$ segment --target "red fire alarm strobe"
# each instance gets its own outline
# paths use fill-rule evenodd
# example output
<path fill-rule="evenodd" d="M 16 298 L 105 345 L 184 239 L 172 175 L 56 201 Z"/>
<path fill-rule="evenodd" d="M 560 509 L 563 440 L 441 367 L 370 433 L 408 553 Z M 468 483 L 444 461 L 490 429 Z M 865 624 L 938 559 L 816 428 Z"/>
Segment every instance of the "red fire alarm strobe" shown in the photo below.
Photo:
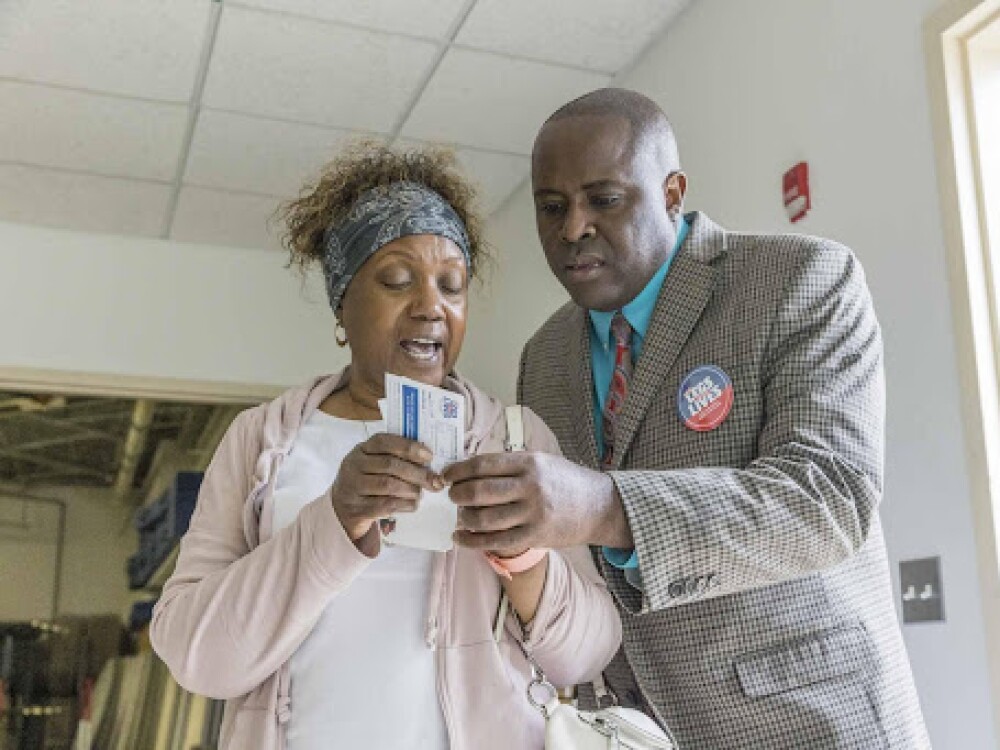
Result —
<path fill-rule="evenodd" d="M 786 211 L 791 222 L 796 222 L 803 218 L 811 207 L 811 200 L 808 177 L 808 166 L 806 162 L 800 162 L 785 173 L 783 177 L 783 200 Z"/>

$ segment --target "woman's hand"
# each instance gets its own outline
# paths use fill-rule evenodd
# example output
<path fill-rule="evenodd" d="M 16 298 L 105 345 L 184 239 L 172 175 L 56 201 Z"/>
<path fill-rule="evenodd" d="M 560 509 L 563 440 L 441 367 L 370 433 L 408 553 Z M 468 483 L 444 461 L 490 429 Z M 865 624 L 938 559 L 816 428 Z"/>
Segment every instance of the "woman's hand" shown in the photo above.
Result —
<path fill-rule="evenodd" d="M 373 530 L 375 520 L 401 512 L 413 512 L 417 507 L 422 489 L 437 491 L 444 488 L 444 480 L 428 468 L 433 453 L 423 444 L 398 436 L 381 433 L 354 448 L 344 459 L 331 489 L 332 503 L 337 516 L 348 535 L 363 552 L 372 547 L 372 541 L 365 539 Z"/>

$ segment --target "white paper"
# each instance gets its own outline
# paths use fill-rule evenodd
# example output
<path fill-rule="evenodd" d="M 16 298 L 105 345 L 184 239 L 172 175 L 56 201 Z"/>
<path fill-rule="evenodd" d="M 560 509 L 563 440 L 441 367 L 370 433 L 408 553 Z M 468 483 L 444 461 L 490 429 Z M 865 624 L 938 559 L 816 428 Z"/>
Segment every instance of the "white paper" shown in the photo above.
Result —
<path fill-rule="evenodd" d="M 461 395 L 399 376 L 387 374 L 384 414 L 387 432 L 416 440 L 428 446 L 435 453 L 430 468 L 437 473 L 464 457 L 465 431 L 465 401 Z M 446 489 L 438 492 L 423 491 L 418 508 L 414 513 L 399 513 L 382 526 L 384 539 L 391 544 L 433 550 L 447 550 L 453 547 L 452 537 L 457 521 L 457 509 Z"/>

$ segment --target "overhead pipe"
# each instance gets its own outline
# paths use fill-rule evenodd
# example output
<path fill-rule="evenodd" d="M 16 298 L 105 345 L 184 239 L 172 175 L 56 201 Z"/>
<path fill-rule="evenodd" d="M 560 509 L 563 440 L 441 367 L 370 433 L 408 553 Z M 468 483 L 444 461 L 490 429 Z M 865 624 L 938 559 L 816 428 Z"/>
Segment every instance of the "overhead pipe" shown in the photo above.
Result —
<path fill-rule="evenodd" d="M 155 407 L 155 401 L 141 399 L 136 401 L 133 411 L 131 423 L 124 445 L 117 476 L 113 489 L 113 495 L 118 501 L 123 503 L 129 499 L 139 461 L 145 449 Z"/>

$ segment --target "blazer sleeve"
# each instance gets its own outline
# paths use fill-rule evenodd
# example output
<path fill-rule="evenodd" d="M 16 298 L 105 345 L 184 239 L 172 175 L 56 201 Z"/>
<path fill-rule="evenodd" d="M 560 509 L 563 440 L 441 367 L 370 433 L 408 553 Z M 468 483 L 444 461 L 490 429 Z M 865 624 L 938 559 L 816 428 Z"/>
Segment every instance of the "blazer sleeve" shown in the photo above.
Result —
<path fill-rule="evenodd" d="M 696 468 L 662 471 L 622 471 L 613 473 L 632 530 L 642 579 L 642 591 L 626 582 L 622 571 L 601 563 L 610 586 L 625 609 L 638 614 L 778 583 L 833 566 L 857 553 L 868 537 L 881 495 L 884 429 L 884 384 L 881 335 L 860 264 L 850 251 L 834 243 L 818 242 L 807 249 L 787 283 L 770 329 L 763 375 L 764 423 L 759 433 L 757 458 L 743 468 Z"/>
<path fill-rule="evenodd" d="M 356 549 L 336 517 L 328 492 L 305 507 L 294 522 L 274 535 L 270 540 L 250 550 L 244 531 L 244 515 L 250 512 L 253 469 L 258 456 L 263 408 L 243 412 L 229 428 L 206 471 L 191 524 L 182 541 L 177 565 L 154 610 L 150 633 L 153 646 L 182 688 L 220 700 L 247 694 L 278 670 L 308 635 L 329 601 L 365 568 L 370 560 Z"/>
<path fill-rule="evenodd" d="M 553 684 L 567 686 L 589 681 L 598 675 L 612 659 L 621 644 L 622 628 L 619 614 L 605 582 L 597 570 L 588 548 L 576 548 L 550 551 L 547 575 L 539 605 L 534 618 L 525 633 L 513 612 L 508 617 L 508 631 L 522 642 Z M 529 450 L 559 454 L 558 440 L 540 419 L 525 406 L 524 415 L 526 440 Z"/>

